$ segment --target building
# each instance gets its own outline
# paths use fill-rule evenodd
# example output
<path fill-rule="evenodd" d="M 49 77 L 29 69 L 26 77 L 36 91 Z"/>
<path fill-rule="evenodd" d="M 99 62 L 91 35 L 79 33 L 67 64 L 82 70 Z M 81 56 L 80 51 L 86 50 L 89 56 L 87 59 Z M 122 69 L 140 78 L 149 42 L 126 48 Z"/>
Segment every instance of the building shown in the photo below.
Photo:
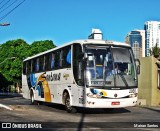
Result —
<path fill-rule="evenodd" d="M 142 51 L 142 57 L 145 57 L 145 30 L 135 30 L 138 31 L 140 33 L 141 37 L 142 47 L 141 45 Z"/>
<path fill-rule="evenodd" d="M 145 51 L 145 56 L 150 56 L 150 54 L 151 56 L 150 51 L 156 44 L 156 42 L 159 48 L 160 46 L 160 21 L 148 21 L 147 22 L 146 21 L 144 26 L 145 32 L 145 48 L 146 46 Z"/>
<path fill-rule="evenodd" d="M 133 53 L 134 53 L 136 59 L 138 59 L 142 57 L 145 57 L 145 31 L 143 30 L 133 30 L 135 31 L 130 31 L 132 32 L 128 33 L 125 39 L 125 42 L 131 45 L 132 49 L 133 49 Z"/>
<path fill-rule="evenodd" d="M 127 36 L 125 38 L 125 43 L 129 44 L 129 34 L 127 34 Z"/>
<path fill-rule="evenodd" d="M 156 61 L 158 60 L 152 56 L 148 56 L 150 57 L 146 57 L 140 58 L 141 67 L 140 68 L 140 74 L 138 76 L 138 105 L 157 106 L 159 106 L 160 108 L 160 62 Z"/>

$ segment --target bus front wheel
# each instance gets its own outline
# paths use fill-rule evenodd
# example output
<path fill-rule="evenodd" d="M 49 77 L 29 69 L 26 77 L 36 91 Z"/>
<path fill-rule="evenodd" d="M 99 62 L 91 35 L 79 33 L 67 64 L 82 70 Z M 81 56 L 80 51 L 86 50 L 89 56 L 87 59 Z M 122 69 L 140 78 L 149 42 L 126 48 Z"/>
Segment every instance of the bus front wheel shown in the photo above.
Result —
<path fill-rule="evenodd" d="M 69 113 L 76 113 L 77 111 L 75 107 L 71 106 L 70 101 L 70 97 L 68 93 L 64 93 L 64 99 L 65 101 L 64 102 L 66 111 Z"/>

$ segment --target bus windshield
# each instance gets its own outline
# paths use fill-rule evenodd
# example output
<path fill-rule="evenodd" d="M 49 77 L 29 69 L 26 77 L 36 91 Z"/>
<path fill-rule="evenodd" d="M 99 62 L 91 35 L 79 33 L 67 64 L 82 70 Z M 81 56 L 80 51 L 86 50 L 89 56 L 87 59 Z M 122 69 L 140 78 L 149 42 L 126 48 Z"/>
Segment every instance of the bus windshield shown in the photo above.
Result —
<path fill-rule="evenodd" d="M 121 47 L 117 47 L 112 46 L 108 47 L 104 47 L 96 46 L 98 47 L 92 46 L 86 46 L 85 49 L 85 53 L 87 57 L 86 75 L 86 85 L 88 86 L 113 87 L 123 87 L 121 88 L 128 87 L 133 87 L 137 85 L 137 78 L 135 65 L 133 55 L 131 48 Z"/>

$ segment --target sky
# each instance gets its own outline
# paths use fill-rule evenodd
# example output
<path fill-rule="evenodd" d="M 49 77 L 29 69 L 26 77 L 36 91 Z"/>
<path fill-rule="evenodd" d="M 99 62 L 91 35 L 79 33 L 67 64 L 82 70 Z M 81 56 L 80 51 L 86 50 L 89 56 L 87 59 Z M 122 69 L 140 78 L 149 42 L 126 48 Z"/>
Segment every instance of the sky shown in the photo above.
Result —
<path fill-rule="evenodd" d="M 54 44 L 58 46 L 70 41 L 82 39 L 87 39 L 91 32 L 92 28 L 96 28 L 100 29 L 103 33 L 103 40 L 113 40 L 121 42 L 124 42 L 126 34 L 132 30 L 139 29 L 143 29 L 145 21 L 160 21 L 160 0 L 26 0 L 18 7 L 12 11 L 11 10 L 23 0 L 17 0 L 10 8 L 4 9 L 7 5 L 2 8 L 4 2 L 6 2 L 9 0 L 0 0 L 0 23 L 10 23 L 10 26 L 0 26 L 0 44 L 2 44 L 9 40 L 19 39 L 23 39 L 29 44 L 35 41 L 44 40 L 53 40 Z M 11 13 L 1 20 L 10 10 Z M 14 2 L 16 0 L 10 0 L 10 3 Z"/>

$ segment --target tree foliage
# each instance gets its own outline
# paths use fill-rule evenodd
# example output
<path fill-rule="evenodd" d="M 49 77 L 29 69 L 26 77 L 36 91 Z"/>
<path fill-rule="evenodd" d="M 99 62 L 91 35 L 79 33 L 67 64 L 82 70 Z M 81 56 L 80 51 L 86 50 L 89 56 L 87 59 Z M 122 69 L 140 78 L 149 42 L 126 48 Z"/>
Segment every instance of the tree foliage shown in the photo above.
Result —
<path fill-rule="evenodd" d="M 36 41 L 31 44 L 32 45 L 27 44 L 24 40 L 20 39 L 16 39 L 18 40 L 12 40 L 8 41 L 5 43 L 0 45 L 0 82 L 0 87 L 1 89 L 2 85 L 6 87 L 10 84 L 19 83 L 21 83 L 22 65 L 23 58 L 24 59 L 28 57 L 36 54 L 47 50 L 55 47 L 54 43 L 50 40 L 40 41 Z"/>
<path fill-rule="evenodd" d="M 30 50 L 32 55 L 34 55 L 47 50 L 52 48 L 57 47 L 52 43 L 54 42 L 50 40 L 46 40 L 44 41 L 36 41 L 31 44 L 31 49 Z"/>
<path fill-rule="evenodd" d="M 156 44 L 150 51 L 151 55 L 152 55 L 156 58 L 160 57 L 159 56 L 160 49 L 157 45 L 157 42 Z"/>

